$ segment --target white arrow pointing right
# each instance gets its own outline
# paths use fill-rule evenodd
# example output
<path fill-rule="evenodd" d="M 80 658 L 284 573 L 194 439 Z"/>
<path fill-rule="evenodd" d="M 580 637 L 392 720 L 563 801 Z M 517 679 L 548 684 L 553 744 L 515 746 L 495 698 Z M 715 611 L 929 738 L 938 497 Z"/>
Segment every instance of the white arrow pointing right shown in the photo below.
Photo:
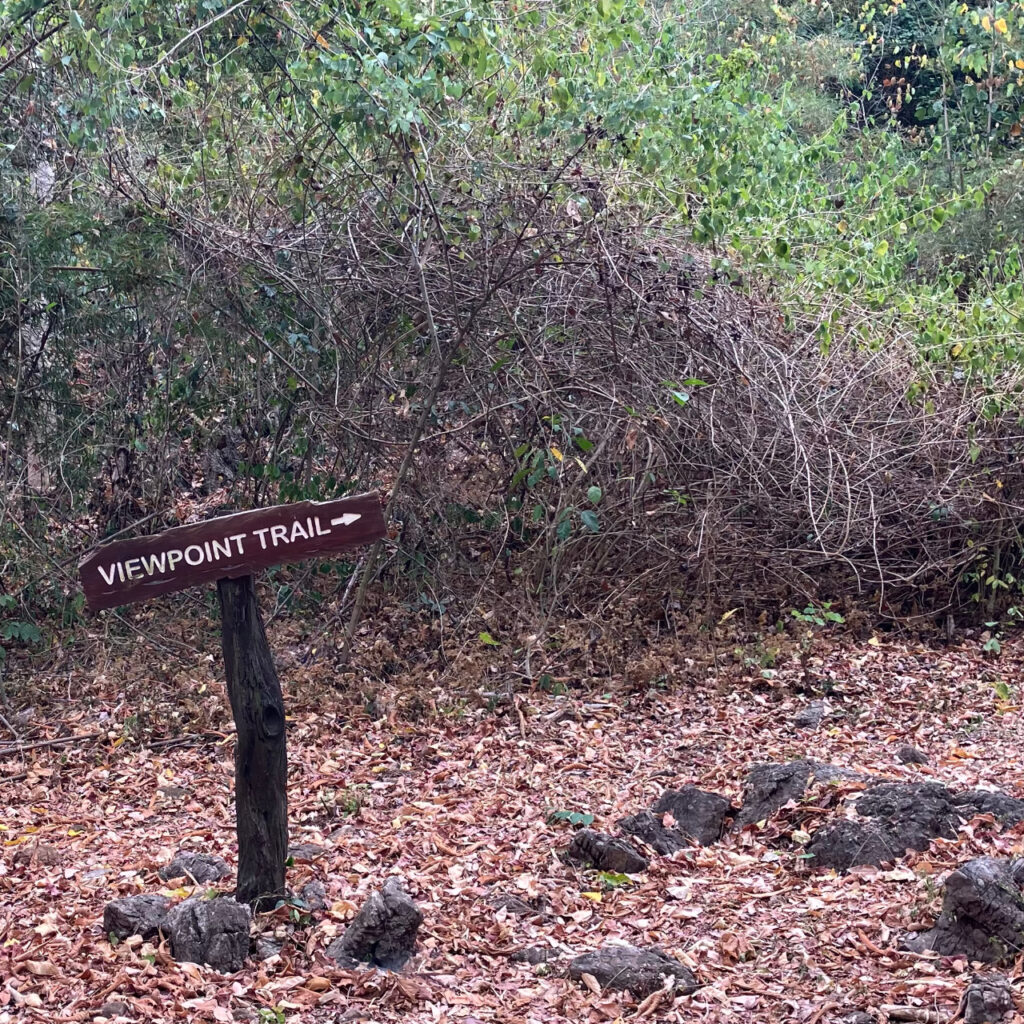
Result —
<path fill-rule="evenodd" d="M 340 517 L 331 519 L 331 526 L 349 526 L 361 518 L 361 514 L 347 513 Z"/>

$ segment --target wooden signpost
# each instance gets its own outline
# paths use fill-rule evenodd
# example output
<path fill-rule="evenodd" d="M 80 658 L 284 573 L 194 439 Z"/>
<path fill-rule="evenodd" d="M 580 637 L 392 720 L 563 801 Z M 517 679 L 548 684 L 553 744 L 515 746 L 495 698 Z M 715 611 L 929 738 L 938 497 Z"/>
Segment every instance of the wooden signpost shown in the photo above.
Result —
<path fill-rule="evenodd" d="M 386 531 L 379 499 L 371 494 L 318 503 L 304 502 L 237 513 L 145 537 L 99 545 L 79 562 L 79 573 L 89 609 L 94 612 L 217 580 L 222 626 L 222 645 L 229 696 L 236 728 L 235 767 L 238 868 L 236 899 L 264 910 L 285 895 L 285 863 L 288 849 L 285 722 L 283 697 L 257 604 L 253 572 L 275 565 L 336 553 L 380 539 Z"/>

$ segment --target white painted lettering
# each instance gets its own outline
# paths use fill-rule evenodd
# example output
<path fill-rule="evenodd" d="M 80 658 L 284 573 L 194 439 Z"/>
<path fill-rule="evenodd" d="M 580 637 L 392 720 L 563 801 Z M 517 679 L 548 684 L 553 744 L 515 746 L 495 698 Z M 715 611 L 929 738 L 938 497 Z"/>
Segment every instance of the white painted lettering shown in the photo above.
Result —
<path fill-rule="evenodd" d="M 120 561 L 117 565 L 118 574 L 121 582 L 126 582 L 126 579 L 124 569 L 124 564 Z"/>
<path fill-rule="evenodd" d="M 142 557 L 142 562 L 145 573 L 150 576 L 154 575 L 158 572 L 162 575 L 165 571 L 166 557 L 166 553 L 160 553 Z"/>
<path fill-rule="evenodd" d="M 262 549 L 267 549 L 266 537 L 265 536 L 270 528 L 260 528 L 252 531 L 255 535 L 259 537 Z"/>
<path fill-rule="evenodd" d="M 309 535 L 300 521 L 296 520 L 292 526 L 290 538 L 290 542 L 294 543 L 298 538 L 309 540 Z"/>
<path fill-rule="evenodd" d="M 98 566 L 98 571 L 108 586 L 112 586 L 113 584 L 116 571 L 116 564 L 112 563 L 108 570 L 104 570 L 103 566 Z"/>
<path fill-rule="evenodd" d="M 128 580 L 132 581 L 142 576 L 141 558 L 135 557 L 128 560 L 125 564 L 125 568 Z"/>
<path fill-rule="evenodd" d="M 288 543 L 288 530 L 286 525 L 275 525 L 270 528 L 271 536 L 275 548 L 279 543 Z"/>
<path fill-rule="evenodd" d="M 231 558 L 231 552 L 230 537 L 228 540 L 219 540 L 215 539 L 212 541 L 213 555 L 211 555 L 211 561 L 215 558 Z"/>
<path fill-rule="evenodd" d="M 237 546 L 237 551 L 239 555 L 244 554 L 243 541 L 247 534 L 241 533 L 243 534 L 232 535 L 227 538 L 229 542 L 235 542 Z"/>
<path fill-rule="evenodd" d="M 210 544 L 208 540 L 203 542 L 203 546 L 205 550 L 206 554 L 207 561 L 213 561 L 214 556 L 213 556 Z"/>
<path fill-rule="evenodd" d="M 196 566 L 202 564 L 204 557 L 204 553 L 202 547 L 198 545 L 189 545 L 184 552 L 184 558 L 187 564 L 191 566 Z"/>
<path fill-rule="evenodd" d="M 316 526 L 316 531 L 317 535 L 322 536 L 328 535 L 332 532 L 330 528 L 325 528 L 317 516 L 315 520 Z"/>
<path fill-rule="evenodd" d="M 183 560 L 183 552 L 179 549 L 172 549 L 167 552 L 168 567 L 168 571 L 173 573 L 177 564 Z"/>

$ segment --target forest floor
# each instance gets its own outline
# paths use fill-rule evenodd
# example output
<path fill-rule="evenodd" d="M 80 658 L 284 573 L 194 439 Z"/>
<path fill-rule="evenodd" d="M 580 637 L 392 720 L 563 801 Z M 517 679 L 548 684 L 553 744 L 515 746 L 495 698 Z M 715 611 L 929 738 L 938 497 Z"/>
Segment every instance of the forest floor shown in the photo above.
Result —
<path fill-rule="evenodd" d="M 234 864 L 231 721 L 217 660 L 199 651 L 161 664 L 126 653 L 92 671 L 41 674 L 4 713 L 24 747 L 0 740 L 0 1024 L 16 1021 L 91 1021 L 114 1000 L 136 1021 L 187 1021 L 552 1022 L 563 1021 L 836 1021 L 859 1009 L 886 1021 L 895 1005 L 919 1021 L 951 1021 L 974 968 L 961 960 L 900 952 L 900 935 L 935 918 L 945 874 L 973 856 L 1024 854 L 1024 825 L 1002 832 L 985 816 L 888 868 L 857 868 L 842 876 L 810 867 L 801 844 L 816 812 L 793 809 L 706 847 L 653 858 L 649 872 L 611 881 L 560 861 L 573 829 L 558 810 L 594 815 L 593 828 L 615 833 L 616 819 L 649 806 L 664 789 L 691 782 L 739 801 L 752 763 L 810 757 L 899 780 L 935 780 L 955 788 L 988 787 L 1024 797 L 1020 702 L 1024 645 L 1006 641 L 998 658 L 985 658 L 978 638 L 929 649 L 899 636 L 857 641 L 839 636 L 816 641 L 813 661 L 727 672 L 668 644 L 659 655 L 665 670 L 641 686 L 606 680 L 551 693 L 523 688 L 503 701 L 467 700 L 432 690 L 371 700 L 338 688 L 325 661 L 306 666 L 277 639 L 289 721 L 291 841 L 321 845 L 325 852 L 288 868 L 293 890 L 314 878 L 325 883 L 329 909 L 308 915 L 287 907 L 256 919 L 257 928 L 283 941 L 280 952 L 231 976 L 171 959 L 165 943 L 108 941 L 100 924 L 107 901 L 137 892 L 189 893 L 160 882 L 155 872 L 181 847 L 218 854 Z M 644 1000 L 572 982 L 557 969 L 510 962 L 511 951 L 541 944 L 570 956 L 615 942 L 657 946 L 690 966 L 703 986 L 691 995 Z M 401 972 L 340 970 L 323 952 L 370 893 L 396 872 L 424 914 L 417 954 Z M 794 715 L 809 703 L 807 669 L 828 689 L 823 723 L 813 730 L 794 727 Z M 492 904 L 502 894 L 536 901 L 543 913 L 520 916 Z M 902 765 L 894 751 L 908 742 L 928 756 L 926 765 Z M 56 746 L 32 745 L 71 736 L 78 739 Z"/>

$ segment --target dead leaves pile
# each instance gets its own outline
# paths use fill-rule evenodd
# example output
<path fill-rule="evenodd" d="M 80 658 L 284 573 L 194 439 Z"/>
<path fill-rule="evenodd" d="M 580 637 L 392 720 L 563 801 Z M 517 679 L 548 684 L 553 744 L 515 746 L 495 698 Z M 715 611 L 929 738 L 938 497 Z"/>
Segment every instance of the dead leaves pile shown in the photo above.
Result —
<path fill-rule="evenodd" d="M 141 687 L 87 677 L 53 692 L 29 743 L 57 730 L 100 738 L 7 754 L 0 765 L 6 799 L 0 829 L 0 1021 L 91 1021 L 104 1009 L 148 1021 L 397 1021 L 442 1024 L 630 1020 L 790 1021 L 814 1024 L 887 1004 L 952 1018 L 972 965 L 900 952 L 899 934 L 928 925 L 938 908 L 943 874 L 972 856 L 1024 853 L 1021 828 L 1002 833 L 985 816 L 888 870 L 861 867 L 842 877 L 812 872 L 802 854 L 805 834 L 817 824 L 814 806 L 783 813 L 762 829 L 729 835 L 718 845 L 653 859 L 650 871 L 624 882 L 564 866 L 556 855 L 570 839 L 570 825 L 549 815 L 563 809 L 594 815 L 594 828 L 614 832 L 617 818 L 648 806 L 666 787 L 693 783 L 739 800 L 749 765 L 806 756 L 895 778 L 933 779 L 957 788 L 992 786 L 1024 796 L 1019 707 L 991 682 L 993 672 L 1016 687 L 1021 652 L 1009 643 L 994 666 L 972 647 L 926 650 L 888 642 L 857 645 L 838 640 L 825 650 L 814 669 L 834 684 L 826 720 L 814 734 L 792 727 L 792 716 L 808 701 L 792 688 L 807 665 L 779 666 L 768 690 L 715 678 L 687 687 L 526 694 L 497 711 L 452 701 L 439 688 L 421 695 L 431 713 L 416 722 L 353 716 L 297 664 L 288 673 L 291 840 L 323 846 L 322 855 L 298 858 L 288 874 L 294 892 L 314 878 L 326 883 L 329 910 L 311 913 L 296 903 L 258 920 L 264 955 L 234 977 L 172 960 L 163 944 L 132 941 L 113 946 L 99 928 L 105 902 L 126 894 L 165 890 L 155 872 L 180 845 L 234 858 L 230 717 L 210 704 L 195 745 L 144 747 L 121 731 L 145 697 Z M 323 952 L 368 895 L 391 873 L 400 873 L 425 916 L 418 954 L 403 973 L 340 970 Z M 641 1002 L 563 977 L 568 957 L 615 941 L 658 946 L 694 969 L 704 986 L 690 997 L 656 992 Z M 198 656 L 189 681 L 204 701 L 224 698 L 213 666 Z M 908 741 L 929 755 L 929 766 L 903 766 L 893 752 Z M 509 954 L 529 946 L 544 947 L 544 964 L 510 963 Z"/>

